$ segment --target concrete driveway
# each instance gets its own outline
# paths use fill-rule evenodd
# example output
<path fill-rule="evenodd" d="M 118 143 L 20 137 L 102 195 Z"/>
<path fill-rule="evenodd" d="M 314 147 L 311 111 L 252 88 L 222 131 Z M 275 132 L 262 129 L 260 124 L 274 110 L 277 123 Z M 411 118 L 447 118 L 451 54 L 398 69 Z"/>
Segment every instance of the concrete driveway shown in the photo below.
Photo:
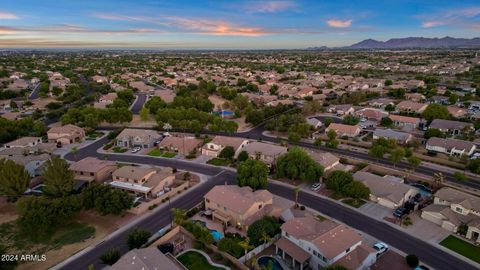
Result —
<path fill-rule="evenodd" d="M 357 209 L 361 212 L 366 215 L 376 219 L 379 220 L 384 220 L 383 218 L 387 216 L 388 217 L 393 217 L 393 214 L 392 214 L 394 210 L 380 205 L 373 202 L 367 201 L 364 205 Z"/>
<path fill-rule="evenodd" d="M 406 232 L 410 234 L 423 240 L 433 244 L 437 244 L 441 241 L 446 237 L 452 233 L 431 222 L 421 218 L 418 211 L 410 215 L 412 219 L 413 224 L 407 227 L 403 227 Z"/>

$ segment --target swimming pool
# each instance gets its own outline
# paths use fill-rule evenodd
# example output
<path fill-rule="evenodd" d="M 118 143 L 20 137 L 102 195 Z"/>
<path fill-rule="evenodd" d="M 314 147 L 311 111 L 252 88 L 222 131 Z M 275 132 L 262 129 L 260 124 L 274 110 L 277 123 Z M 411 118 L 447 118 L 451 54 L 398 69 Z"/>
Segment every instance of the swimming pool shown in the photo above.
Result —
<path fill-rule="evenodd" d="M 412 184 L 412 186 L 417 188 L 419 192 L 422 196 L 423 197 L 431 197 L 432 195 L 432 190 L 429 188 L 421 184 L 415 183 Z"/>
<path fill-rule="evenodd" d="M 215 241 L 218 241 L 222 239 L 223 238 L 223 234 L 220 232 L 216 230 L 209 230 L 213 237 Z"/>
<path fill-rule="evenodd" d="M 279 262 L 275 258 L 268 256 L 262 256 L 264 257 L 260 257 L 257 261 L 259 266 L 267 267 L 269 263 L 270 261 L 272 265 L 272 270 L 284 270 L 284 269 Z"/>

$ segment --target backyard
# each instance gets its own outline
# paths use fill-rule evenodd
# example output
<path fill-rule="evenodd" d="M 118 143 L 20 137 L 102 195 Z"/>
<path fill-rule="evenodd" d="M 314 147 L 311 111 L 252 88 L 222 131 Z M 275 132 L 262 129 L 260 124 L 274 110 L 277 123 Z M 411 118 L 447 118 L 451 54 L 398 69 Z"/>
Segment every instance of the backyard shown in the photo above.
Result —
<path fill-rule="evenodd" d="M 480 247 L 474 245 L 459 238 L 450 235 L 440 243 L 443 246 L 449 249 L 470 259 L 478 263 L 480 263 Z"/>
<path fill-rule="evenodd" d="M 202 254 L 195 251 L 188 251 L 177 258 L 184 266 L 190 270 L 223 270 L 226 268 L 222 268 L 211 265 L 207 260 Z"/>

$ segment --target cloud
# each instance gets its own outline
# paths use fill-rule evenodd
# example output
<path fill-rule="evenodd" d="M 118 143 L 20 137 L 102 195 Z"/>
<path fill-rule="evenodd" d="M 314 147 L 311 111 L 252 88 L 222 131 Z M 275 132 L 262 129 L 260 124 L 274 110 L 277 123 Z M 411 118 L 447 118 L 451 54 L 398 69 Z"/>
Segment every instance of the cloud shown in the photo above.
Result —
<path fill-rule="evenodd" d="M 331 27 L 338 28 L 343 28 L 350 27 L 352 24 L 352 20 L 344 20 L 332 19 L 327 21 L 327 25 Z"/>
<path fill-rule="evenodd" d="M 15 14 L 7 12 L 4 12 L 0 11 L 0 20 L 12 20 L 19 19 L 19 17 Z"/>
<path fill-rule="evenodd" d="M 165 33 L 165 31 L 158 29 L 142 28 L 120 29 L 101 29 L 87 28 L 82 26 L 69 24 L 58 24 L 56 25 L 50 25 L 38 27 L 18 27 L 0 26 L 0 35 L 12 34 L 19 33 L 51 33 L 74 34 L 92 34 L 115 35 L 143 34 L 156 33 Z"/>
<path fill-rule="evenodd" d="M 443 10 L 439 12 L 431 14 L 424 14 L 415 16 L 421 20 L 421 26 L 424 28 L 429 28 L 452 25 L 450 26 L 464 27 L 471 28 L 478 24 L 477 18 L 480 14 L 480 7 L 467 7 L 469 8 L 464 8 Z"/>
<path fill-rule="evenodd" d="M 286 10 L 298 8 L 295 2 L 291 1 L 261 1 L 259 2 L 247 2 L 245 7 L 244 8 L 245 11 L 249 13 L 274 13 L 281 12 Z"/>

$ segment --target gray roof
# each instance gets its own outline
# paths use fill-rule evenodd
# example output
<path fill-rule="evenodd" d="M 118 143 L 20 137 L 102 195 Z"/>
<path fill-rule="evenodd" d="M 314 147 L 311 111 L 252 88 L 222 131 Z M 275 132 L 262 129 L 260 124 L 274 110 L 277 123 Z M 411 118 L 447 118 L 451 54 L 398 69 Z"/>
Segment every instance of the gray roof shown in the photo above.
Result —
<path fill-rule="evenodd" d="M 287 148 L 283 146 L 281 146 L 260 142 L 251 142 L 245 146 L 244 150 L 250 154 L 253 154 L 260 153 L 266 156 L 278 156 L 283 154 L 287 152 Z"/>
<path fill-rule="evenodd" d="M 399 141 L 407 141 L 411 135 L 411 134 L 408 133 L 395 131 L 391 129 L 375 129 L 374 134 L 372 135 L 384 138 L 395 139 Z"/>
<path fill-rule="evenodd" d="M 426 145 L 429 146 L 433 146 L 445 148 L 448 152 L 454 148 L 458 150 L 463 150 L 467 152 L 470 152 L 472 148 L 476 147 L 474 143 L 473 142 L 455 139 L 447 139 L 449 138 L 444 139 L 444 138 L 433 137 L 428 140 Z"/>
<path fill-rule="evenodd" d="M 473 124 L 464 122 L 448 120 L 440 119 L 434 119 L 431 123 L 429 127 L 429 128 L 446 129 L 454 129 L 461 130 L 465 128 L 466 127 L 471 127 L 472 125 Z"/>
<path fill-rule="evenodd" d="M 405 194 L 409 191 L 414 188 L 406 184 L 395 181 L 388 178 L 382 177 L 368 172 L 358 171 L 353 175 L 355 180 L 363 183 L 369 188 L 371 193 L 377 197 L 385 198 L 397 204 L 401 202 Z"/>

